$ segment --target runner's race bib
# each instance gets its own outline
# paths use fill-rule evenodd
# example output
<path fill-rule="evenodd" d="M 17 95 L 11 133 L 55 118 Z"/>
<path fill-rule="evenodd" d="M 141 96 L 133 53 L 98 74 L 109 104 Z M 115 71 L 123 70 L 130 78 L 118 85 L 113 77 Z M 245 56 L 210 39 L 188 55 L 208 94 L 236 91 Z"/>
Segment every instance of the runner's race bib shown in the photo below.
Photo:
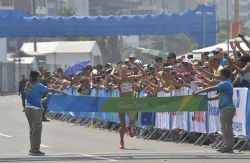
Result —
<path fill-rule="evenodd" d="M 121 92 L 125 93 L 126 92 L 132 92 L 133 90 L 133 88 L 132 83 L 128 82 L 122 82 L 121 86 L 120 84 L 121 90 Z"/>

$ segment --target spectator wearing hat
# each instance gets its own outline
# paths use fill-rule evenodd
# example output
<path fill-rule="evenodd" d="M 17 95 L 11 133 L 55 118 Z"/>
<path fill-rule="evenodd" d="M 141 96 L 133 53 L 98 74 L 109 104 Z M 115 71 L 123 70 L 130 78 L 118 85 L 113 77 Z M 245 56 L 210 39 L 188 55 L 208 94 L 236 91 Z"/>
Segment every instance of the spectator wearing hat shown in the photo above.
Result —
<path fill-rule="evenodd" d="M 176 54 L 172 52 L 171 51 L 168 55 L 167 60 L 168 64 L 172 65 L 176 64 Z"/>
<path fill-rule="evenodd" d="M 227 59 L 224 58 L 224 53 L 222 48 L 217 48 L 211 52 L 215 55 L 213 56 L 216 56 L 219 60 L 219 64 L 223 67 L 228 64 L 228 63 Z"/>
<path fill-rule="evenodd" d="M 133 66 L 133 74 L 135 75 L 139 75 L 141 73 L 140 69 L 139 69 L 135 66 Z M 143 67 L 142 61 L 138 59 L 136 59 L 134 63 L 139 66 L 142 67 Z"/>
<path fill-rule="evenodd" d="M 128 66 L 128 67 L 132 67 L 132 65 L 129 59 L 130 58 L 126 58 L 124 61 L 124 64 Z"/>
<path fill-rule="evenodd" d="M 150 64 L 148 70 L 149 70 L 149 74 L 152 76 L 155 76 L 157 73 L 156 68 L 156 64 Z"/>
<path fill-rule="evenodd" d="M 130 54 L 128 58 L 129 58 L 129 60 L 133 65 L 136 59 L 136 55 L 134 54 Z"/>

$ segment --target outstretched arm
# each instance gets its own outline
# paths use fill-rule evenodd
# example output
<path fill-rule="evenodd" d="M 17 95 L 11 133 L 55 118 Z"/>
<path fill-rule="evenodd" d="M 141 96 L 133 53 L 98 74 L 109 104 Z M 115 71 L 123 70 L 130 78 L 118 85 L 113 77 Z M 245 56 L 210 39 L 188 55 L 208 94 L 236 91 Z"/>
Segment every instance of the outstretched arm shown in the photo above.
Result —
<path fill-rule="evenodd" d="M 246 39 L 244 35 L 240 34 L 239 35 L 239 36 L 243 41 L 250 50 L 250 44 Z"/>
<path fill-rule="evenodd" d="M 54 93 L 60 93 L 64 95 L 66 95 L 66 93 L 62 91 L 57 90 L 53 88 L 48 88 L 48 91 Z"/>
<path fill-rule="evenodd" d="M 216 90 L 216 86 L 212 86 L 212 87 L 205 88 L 194 92 L 193 95 L 197 95 L 202 93 L 209 92 Z"/>
<path fill-rule="evenodd" d="M 240 51 L 243 55 L 249 55 L 240 45 L 240 44 L 236 39 L 235 41 L 235 45 Z"/>

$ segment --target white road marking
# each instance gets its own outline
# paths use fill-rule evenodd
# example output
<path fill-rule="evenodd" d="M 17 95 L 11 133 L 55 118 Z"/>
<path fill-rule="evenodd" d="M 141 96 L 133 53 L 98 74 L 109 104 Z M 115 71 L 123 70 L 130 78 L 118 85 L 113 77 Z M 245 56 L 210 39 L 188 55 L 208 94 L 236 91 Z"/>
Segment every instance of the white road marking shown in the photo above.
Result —
<path fill-rule="evenodd" d="M 96 156 L 87 154 L 80 154 L 85 157 L 90 157 L 103 160 L 107 160 L 111 162 L 115 162 L 119 160 L 111 159 L 103 157 Z"/>
<path fill-rule="evenodd" d="M 0 133 L 0 136 L 8 138 L 14 137 L 12 136 Z"/>
<path fill-rule="evenodd" d="M 50 147 L 46 145 L 40 144 L 40 147 L 46 148 L 50 148 Z"/>

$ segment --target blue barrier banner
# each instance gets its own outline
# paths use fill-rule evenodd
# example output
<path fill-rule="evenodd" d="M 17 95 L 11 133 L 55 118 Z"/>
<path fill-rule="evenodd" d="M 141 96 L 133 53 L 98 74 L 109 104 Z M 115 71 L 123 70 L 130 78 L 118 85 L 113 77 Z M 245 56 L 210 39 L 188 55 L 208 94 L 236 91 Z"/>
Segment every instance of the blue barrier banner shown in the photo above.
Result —
<path fill-rule="evenodd" d="M 188 111 L 203 111 L 207 110 L 207 96 L 187 96 L 165 97 L 156 97 L 144 98 L 124 97 L 120 98 L 114 97 L 104 97 L 82 96 L 74 96 L 66 95 L 68 96 L 56 95 L 48 95 L 48 109 L 55 112 L 71 112 L 69 111 L 76 112 L 170 112 L 181 111 L 179 112 Z"/>

